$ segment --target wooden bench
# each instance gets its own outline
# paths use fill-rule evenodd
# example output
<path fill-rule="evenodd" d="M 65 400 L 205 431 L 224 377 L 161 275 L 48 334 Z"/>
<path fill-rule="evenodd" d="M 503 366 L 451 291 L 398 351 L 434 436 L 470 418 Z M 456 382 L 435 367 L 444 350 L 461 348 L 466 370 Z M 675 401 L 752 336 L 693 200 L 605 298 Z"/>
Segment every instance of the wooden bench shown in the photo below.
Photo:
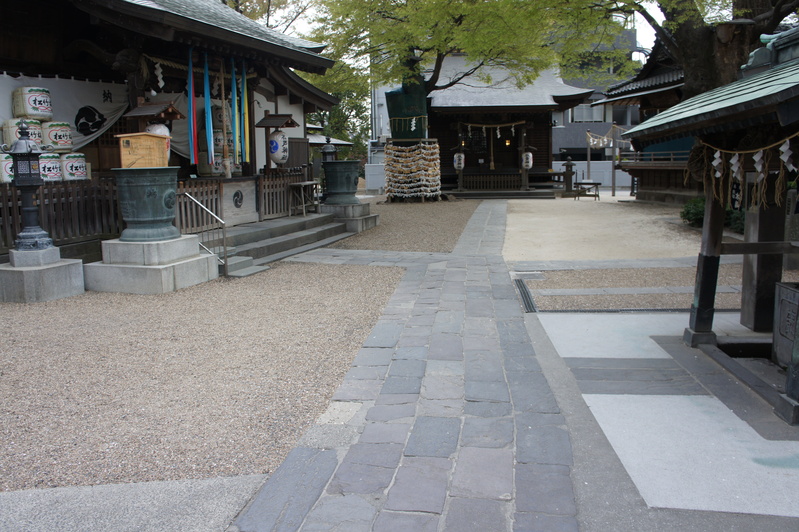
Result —
<path fill-rule="evenodd" d="M 318 185 L 318 181 L 301 181 L 303 182 L 290 183 L 289 188 L 291 192 L 291 204 L 289 210 L 289 217 L 297 210 L 302 210 L 302 215 L 305 216 L 308 208 L 313 207 L 314 212 L 320 212 L 318 198 L 317 200 Z"/>
<path fill-rule="evenodd" d="M 600 182 L 588 181 L 580 181 L 574 183 L 574 199 L 579 200 L 580 196 L 593 197 L 597 200 L 600 200 L 599 191 Z"/>

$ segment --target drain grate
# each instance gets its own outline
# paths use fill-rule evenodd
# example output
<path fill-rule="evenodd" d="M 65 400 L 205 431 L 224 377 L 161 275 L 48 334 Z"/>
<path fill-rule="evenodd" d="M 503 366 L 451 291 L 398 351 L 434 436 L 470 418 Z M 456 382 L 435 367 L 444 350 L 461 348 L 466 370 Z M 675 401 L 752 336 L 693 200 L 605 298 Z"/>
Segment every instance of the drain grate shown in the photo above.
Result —
<path fill-rule="evenodd" d="M 520 296 L 525 313 L 533 313 L 537 312 L 534 301 L 530 292 L 523 279 L 515 279 L 514 281 L 518 292 Z"/>

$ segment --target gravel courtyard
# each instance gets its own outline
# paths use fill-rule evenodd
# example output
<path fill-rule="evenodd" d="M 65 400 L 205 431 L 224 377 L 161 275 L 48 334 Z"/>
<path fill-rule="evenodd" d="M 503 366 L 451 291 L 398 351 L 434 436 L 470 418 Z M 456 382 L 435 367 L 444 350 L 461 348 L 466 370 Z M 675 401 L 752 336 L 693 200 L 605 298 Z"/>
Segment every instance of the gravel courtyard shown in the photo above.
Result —
<path fill-rule="evenodd" d="M 326 409 L 330 399 L 403 274 L 402 269 L 279 262 L 266 272 L 243 279 L 219 280 L 169 294 L 149 296 L 88 292 L 81 296 L 40 304 L 0 304 L 0 449 L 0 490 L 262 474 L 273 472 L 309 426 Z M 689 257 L 698 254 L 700 234 L 679 222 L 679 209 L 603 197 L 601 201 L 510 201 L 504 254 L 507 261 Z M 479 201 L 472 200 L 383 204 L 372 197 L 372 211 L 381 215 L 379 227 L 337 243 L 337 248 L 440 252 L 451 252 Z M 666 270 L 569 270 L 544 272 L 542 280 L 527 282 L 532 290 L 579 286 L 693 286 L 693 268 Z M 740 284 L 740 266 L 725 267 L 721 283 Z M 549 301 L 550 306 L 611 305 L 608 301 Z"/>

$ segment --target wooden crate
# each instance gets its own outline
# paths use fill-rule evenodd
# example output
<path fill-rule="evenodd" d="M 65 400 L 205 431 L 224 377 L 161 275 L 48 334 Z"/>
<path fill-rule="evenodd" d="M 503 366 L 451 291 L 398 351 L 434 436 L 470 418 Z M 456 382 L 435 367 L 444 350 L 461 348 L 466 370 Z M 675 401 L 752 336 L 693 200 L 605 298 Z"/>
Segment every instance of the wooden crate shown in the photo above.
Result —
<path fill-rule="evenodd" d="M 119 138 L 120 154 L 121 168 L 164 167 L 168 166 L 169 147 L 170 137 L 166 136 L 143 132 L 144 133 L 137 133 L 114 135 Z"/>

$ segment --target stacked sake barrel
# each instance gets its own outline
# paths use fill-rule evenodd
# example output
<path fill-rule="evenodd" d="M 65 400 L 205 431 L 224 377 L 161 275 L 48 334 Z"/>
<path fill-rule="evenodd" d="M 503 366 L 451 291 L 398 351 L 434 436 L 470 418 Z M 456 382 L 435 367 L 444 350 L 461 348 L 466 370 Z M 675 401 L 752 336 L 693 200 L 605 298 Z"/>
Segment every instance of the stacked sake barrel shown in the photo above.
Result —
<path fill-rule="evenodd" d="M 438 198 L 441 193 L 441 181 L 439 147 L 437 142 L 424 142 L 411 146 L 400 146 L 390 143 L 385 146 L 386 194 L 388 198 Z"/>
<path fill-rule="evenodd" d="M 208 163 L 208 151 L 207 144 L 201 141 L 199 148 L 200 156 L 198 160 L 198 173 L 203 176 L 210 176 L 219 177 L 225 175 L 224 160 L 225 145 L 227 145 L 228 157 L 230 161 L 231 175 L 236 176 L 242 176 L 242 163 L 234 161 L 234 142 L 231 123 L 231 109 L 227 106 L 212 106 L 211 111 L 212 120 L 213 156 L 213 163 Z M 205 131 L 200 134 L 201 139 L 205 138 Z"/>
<path fill-rule="evenodd" d="M 43 153 L 40 157 L 40 168 L 42 179 L 46 181 L 79 180 L 88 178 L 85 156 L 81 153 L 73 153 L 72 132 L 70 124 L 66 122 L 53 121 L 51 97 L 49 89 L 38 87 L 19 87 L 12 92 L 12 110 L 15 117 L 5 121 L 3 129 L 3 140 L 10 148 L 19 138 L 19 129 L 23 119 L 27 125 L 30 138 L 41 145 L 50 145 L 54 147 L 53 152 Z M 0 182 L 9 183 L 13 181 L 13 163 L 10 155 L 3 153 L 0 157 Z"/>

